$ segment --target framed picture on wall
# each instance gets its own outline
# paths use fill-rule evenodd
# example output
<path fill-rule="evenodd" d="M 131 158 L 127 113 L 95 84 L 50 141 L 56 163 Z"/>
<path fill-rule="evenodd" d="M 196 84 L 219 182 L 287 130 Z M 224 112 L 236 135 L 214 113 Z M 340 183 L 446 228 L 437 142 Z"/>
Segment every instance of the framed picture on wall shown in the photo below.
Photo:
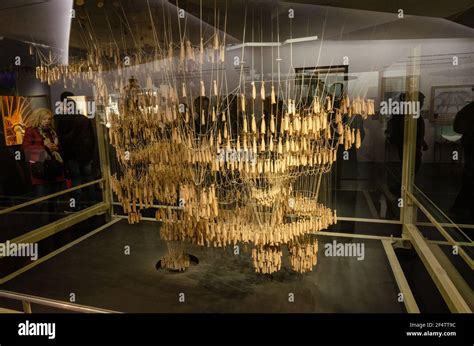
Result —
<path fill-rule="evenodd" d="M 466 105 L 474 100 L 474 85 L 461 85 L 459 86 L 432 86 L 431 91 L 430 120 L 431 119 L 437 122 L 442 122 L 451 123 L 454 119 L 455 115 Z"/>
<path fill-rule="evenodd" d="M 434 157 L 437 157 L 436 152 L 439 151 L 439 160 L 441 160 L 441 149 L 437 150 L 438 148 L 442 148 L 443 143 L 458 143 L 462 136 L 454 131 L 453 125 L 456 114 L 465 106 L 474 100 L 474 85 L 460 85 L 458 86 L 432 86 L 431 91 L 430 116 L 430 121 L 433 125 L 434 129 L 434 140 L 435 144 Z"/>
<path fill-rule="evenodd" d="M 311 104 L 314 96 L 319 96 L 322 100 L 328 95 L 335 96 L 336 101 L 341 99 L 347 92 L 348 86 L 348 65 L 340 65 L 336 66 L 325 66 L 315 67 L 295 68 L 295 83 L 297 99 L 305 100 L 306 105 Z"/>
<path fill-rule="evenodd" d="M 390 99 L 397 100 L 402 92 L 405 92 L 405 84 L 406 86 L 405 76 L 399 76 L 395 77 L 381 77 L 381 91 L 380 100 L 386 102 Z"/>
<path fill-rule="evenodd" d="M 0 96 L 0 114 L 2 118 L 2 122 L 5 142 L 7 146 L 21 145 L 23 142 L 23 137 L 26 129 L 30 124 L 31 116 L 34 111 L 39 108 L 45 108 L 50 109 L 49 99 L 47 95 L 41 95 L 39 96 Z"/>

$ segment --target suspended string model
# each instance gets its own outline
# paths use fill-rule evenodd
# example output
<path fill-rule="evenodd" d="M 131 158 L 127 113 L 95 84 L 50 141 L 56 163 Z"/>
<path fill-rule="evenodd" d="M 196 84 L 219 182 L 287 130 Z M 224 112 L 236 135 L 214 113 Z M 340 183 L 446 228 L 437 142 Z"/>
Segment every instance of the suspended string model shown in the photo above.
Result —
<path fill-rule="evenodd" d="M 329 174 L 337 156 L 338 148 L 361 147 L 361 130 L 352 123 L 356 116 L 366 118 L 374 113 L 374 102 L 360 97 L 338 96 L 327 88 L 317 88 L 314 94 L 304 95 L 297 87 L 298 80 L 292 68 L 287 75 L 280 73 L 280 61 L 292 59 L 271 47 L 271 54 L 264 55 L 259 47 L 262 72 L 258 76 L 244 66 L 251 57 L 245 50 L 245 24 L 240 54 L 226 43 L 227 8 L 214 8 L 214 27 L 200 23 L 199 39 L 193 40 L 197 33 L 190 25 L 187 14 L 182 18 L 177 6 L 151 9 L 148 3 L 148 15 L 154 44 L 145 47 L 130 41 L 130 37 L 118 39 L 111 30 L 111 42 L 93 41 L 94 34 L 83 27 L 84 35 L 90 40 L 86 56 L 63 67 L 54 63 L 54 57 L 38 53 L 41 64 L 37 69 L 37 77 L 50 84 L 59 81 L 76 85 L 87 82 L 94 84 L 96 103 L 105 107 L 110 144 L 114 147 L 118 166 L 111 180 L 112 187 L 131 223 L 140 222 L 143 210 L 158 205 L 155 218 L 160 221 L 160 235 L 168 244 L 169 252 L 162 258 L 161 266 L 174 270 L 184 270 L 191 264 L 185 248 L 188 243 L 209 247 L 225 247 L 246 243 L 250 245 L 255 272 L 270 274 L 282 269 L 283 246 L 288 248 L 290 268 L 298 272 L 311 271 L 317 263 L 318 241 L 310 235 L 337 223 L 337 213 L 322 199 L 322 176 Z M 229 80 L 230 71 L 241 74 L 233 85 Z M 263 73 L 264 65 L 271 66 L 271 77 Z M 117 108 L 110 105 L 112 98 L 118 99 Z M 177 21 L 178 33 L 172 32 L 171 27 Z M 263 30 L 261 25 L 254 23 L 251 29 Z M 125 11 L 113 11 L 123 17 L 126 24 Z M 239 59 L 238 67 L 233 66 L 236 54 Z"/>

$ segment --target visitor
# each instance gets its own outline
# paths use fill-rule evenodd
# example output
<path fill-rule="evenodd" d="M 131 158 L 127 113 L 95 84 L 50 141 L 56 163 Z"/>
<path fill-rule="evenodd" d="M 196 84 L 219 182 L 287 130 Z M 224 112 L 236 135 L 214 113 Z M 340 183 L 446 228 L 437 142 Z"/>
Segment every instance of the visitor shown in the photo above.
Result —
<path fill-rule="evenodd" d="M 463 149 L 464 165 L 464 169 L 461 188 L 451 209 L 451 213 L 457 222 L 468 223 L 472 223 L 474 220 L 474 141 L 474 102 L 471 102 L 460 110 L 456 115 L 454 120 L 453 127 L 454 131 L 460 134 L 462 134 L 461 143 Z"/>
<path fill-rule="evenodd" d="M 65 92 L 61 94 L 62 112 L 56 114 L 55 117 L 60 144 L 63 149 L 63 154 L 66 172 L 66 177 L 71 180 L 72 187 L 78 186 L 84 184 L 93 180 L 92 167 L 95 145 L 95 136 L 91 120 L 84 115 L 79 113 L 75 101 L 69 98 L 74 95 L 69 92 Z M 92 204 L 94 197 L 94 191 L 92 186 L 76 190 L 71 193 L 72 199 L 70 205 L 71 211 L 75 211 Z"/>
<path fill-rule="evenodd" d="M 27 127 L 23 140 L 22 149 L 28 163 L 33 189 L 33 196 L 37 198 L 49 195 L 65 189 L 65 181 L 63 165 L 64 162 L 60 150 L 59 140 L 56 132 L 52 126 L 52 113 L 49 109 L 41 108 L 35 110 L 32 114 L 31 127 Z M 37 209 L 43 214 L 47 212 L 50 214 L 58 211 L 57 203 L 51 202 L 41 203 Z M 50 221 L 51 217 L 47 217 L 45 221 Z"/>
<path fill-rule="evenodd" d="M 390 119 L 387 124 L 387 128 L 386 132 L 389 143 L 395 145 L 400 159 L 400 163 L 398 168 L 399 172 L 398 181 L 390 185 L 390 192 L 394 195 L 399 197 L 401 194 L 401 175 L 403 164 L 404 129 L 405 123 L 405 118 L 406 114 L 392 114 Z M 421 114 L 421 110 L 423 107 L 425 96 L 422 92 L 418 92 L 419 109 L 418 107 L 420 113 L 417 119 L 416 144 L 415 145 L 415 166 L 414 171 L 416 175 L 421 168 L 422 158 L 422 151 L 428 151 L 428 146 L 424 138 L 425 136 L 425 125 L 424 120 Z M 406 93 L 401 93 L 399 97 L 399 102 L 406 102 Z"/>

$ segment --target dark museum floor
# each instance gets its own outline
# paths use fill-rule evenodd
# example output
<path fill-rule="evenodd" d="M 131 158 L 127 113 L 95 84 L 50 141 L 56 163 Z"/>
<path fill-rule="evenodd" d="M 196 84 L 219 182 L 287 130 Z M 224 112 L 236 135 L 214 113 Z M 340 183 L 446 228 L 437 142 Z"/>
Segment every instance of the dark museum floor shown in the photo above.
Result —
<path fill-rule="evenodd" d="M 158 223 L 146 221 L 138 225 L 128 225 L 124 219 L 115 224 L 2 285 L 0 289 L 68 301 L 71 293 L 76 295 L 76 303 L 123 312 L 405 312 L 404 304 L 397 301 L 398 289 L 381 243 L 377 240 L 348 239 L 319 236 L 318 264 L 313 272 L 301 275 L 290 270 L 285 254 L 282 270 L 273 276 L 254 273 L 249 252 L 244 250 L 237 257 L 231 250 L 211 249 L 190 246 L 189 252 L 199 258 L 200 262 L 183 273 L 173 273 L 155 269 L 156 263 L 166 249 L 165 245 L 159 238 Z M 359 261 L 354 257 L 325 257 L 323 244 L 334 239 L 340 242 L 364 242 L 366 259 Z M 185 303 L 179 302 L 179 293 L 185 293 Z M 130 246 L 130 256 L 123 253 L 126 245 Z M 289 303 L 289 293 L 294 293 L 294 303 Z M 40 307 L 34 307 L 34 312 L 49 311 Z"/>

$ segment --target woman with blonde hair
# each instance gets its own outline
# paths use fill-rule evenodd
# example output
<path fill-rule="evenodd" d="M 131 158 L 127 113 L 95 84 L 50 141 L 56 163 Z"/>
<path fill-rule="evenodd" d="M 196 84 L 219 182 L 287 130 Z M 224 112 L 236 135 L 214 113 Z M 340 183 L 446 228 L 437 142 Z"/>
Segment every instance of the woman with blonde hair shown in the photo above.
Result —
<path fill-rule="evenodd" d="M 65 182 L 63 166 L 63 160 L 60 153 L 60 149 L 58 137 L 52 126 L 52 113 L 49 109 L 43 108 L 35 110 L 32 114 L 30 122 L 30 126 L 26 130 L 23 141 L 22 148 L 28 163 L 35 197 L 45 196 L 59 191 L 65 188 Z"/>

